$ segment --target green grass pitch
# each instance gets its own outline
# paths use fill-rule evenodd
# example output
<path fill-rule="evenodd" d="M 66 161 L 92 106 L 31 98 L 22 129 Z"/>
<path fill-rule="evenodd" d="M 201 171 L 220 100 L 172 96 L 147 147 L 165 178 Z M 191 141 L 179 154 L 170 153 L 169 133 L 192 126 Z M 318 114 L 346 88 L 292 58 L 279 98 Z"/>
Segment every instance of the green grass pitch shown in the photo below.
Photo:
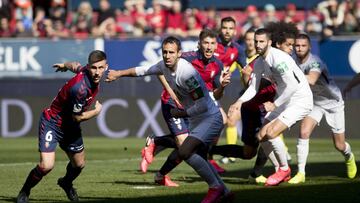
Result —
<path fill-rule="evenodd" d="M 148 174 L 142 174 L 138 171 L 140 159 L 140 150 L 144 143 L 144 139 L 132 138 L 120 139 L 94 138 L 84 137 L 87 164 L 85 168 L 74 184 L 78 191 L 81 202 L 104 203 L 110 202 L 143 203 L 153 202 L 176 203 L 200 202 L 207 192 L 207 186 L 190 167 L 183 163 L 171 173 L 172 179 L 181 185 L 177 188 L 169 188 L 158 186 L 153 183 L 154 172 L 162 165 L 170 151 L 164 151 L 158 156 L 150 167 Z M 360 180 L 359 176 L 352 180 L 347 179 L 343 158 L 341 154 L 335 150 L 330 139 L 313 139 L 310 143 L 310 152 L 307 167 L 307 180 L 305 184 L 297 185 L 291 185 L 284 183 L 276 187 L 267 187 L 254 185 L 247 183 L 247 177 L 254 161 L 237 160 L 234 164 L 223 165 L 228 172 L 222 175 L 226 184 L 236 195 L 235 202 L 249 203 L 254 202 L 278 203 L 287 202 L 343 203 L 348 202 L 360 202 Z M 26 137 L 28 138 L 8 139 L 0 138 L 0 202 L 14 202 L 18 192 L 30 170 L 34 167 L 38 160 L 37 137 Z M 55 202 L 67 202 L 66 195 L 56 184 L 57 179 L 64 174 L 67 161 L 66 156 L 58 146 L 55 168 L 31 191 L 30 202 L 36 203 Z M 291 165 L 295 175 L 296 139 L 286 139 L 293 161 Z M 360 140 L 349 140 L 356 158 L 360 161 Z M 264 171 L 265 175 L 269 175 L 273 169 L 268 163 Z M 219 142 L 224 144 L 224 139 Z"/>

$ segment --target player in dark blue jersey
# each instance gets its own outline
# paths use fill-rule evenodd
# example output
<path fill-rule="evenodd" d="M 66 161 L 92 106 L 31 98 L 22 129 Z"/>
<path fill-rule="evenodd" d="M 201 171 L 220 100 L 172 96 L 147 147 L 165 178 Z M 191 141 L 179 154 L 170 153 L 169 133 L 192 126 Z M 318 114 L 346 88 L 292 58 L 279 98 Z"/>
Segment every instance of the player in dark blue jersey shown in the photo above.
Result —
<path fill-rule="evenodd" d="M 97 100 L 94 109 L 89 109 L 95 98 L 99 89 L 99 83 L 104 73 L 108 66 L 105 53 L 97 50 L 90 53 L 88 59 L 88 64 L 84 67 L 78 66 L 79 72 L 62 87 L 57 95 L 48 108 L 44 109 L 40 118 L 39 129 L 39 144 L 40 160 L 36 167 L 31 170 L 17 198 L 17 203 L 27 203 L 31 189 L 40 182 L 40 180 L 54 168 L 55 160 L 55 149 L 58 143 L 62 150 L 64 150 L 69 158 L 69 162 L 66 168 L 66 173 L 64 177 L 58 179 L 58 184 L 66 193 L 70 201 L 78 201 L 78 196 L 76 191 L 73 187 L 72 182 L 78 177 L 85 165 L 85 159 L 84 146 L 81 133 L 80 124 L 81 122 L 92 118 L 96 116 L 100 113 L 102 106 Z M 57 70 L 61 71 L 66 70 L 65 64 L 57 64 Z"/>

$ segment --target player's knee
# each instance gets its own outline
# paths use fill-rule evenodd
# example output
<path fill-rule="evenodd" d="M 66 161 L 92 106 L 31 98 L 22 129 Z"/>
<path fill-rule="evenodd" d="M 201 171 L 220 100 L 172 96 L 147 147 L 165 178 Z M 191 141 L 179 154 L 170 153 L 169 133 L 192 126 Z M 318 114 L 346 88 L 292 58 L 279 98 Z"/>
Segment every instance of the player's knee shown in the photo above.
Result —
<path fill-rule="evenodd" d="M 309 139 L 310 135 L 311 135 L 311 131 L 307 129 L 301 129 L 300 134 L 300 138 L 305 139 Z"/>
<path fill-rule="evenodd" d="M 81 161 L 79 161 L 73 164 L 73 167 L 76 168 L 80 169 L 81 171 L 85 166 L 85 160 Z"/>
<path fill-rule="evenodd" d="M 186 149 L 181 149 L 180 147 L 179 152 L 179 158 L 182 160 L 187 160 L 192 154 L 192 152 L 191 151 Z"/>
<path fill-rule="evenodd" d="M 345 150 L 345 143 L 343 142 L 335 142 L 334 145 L 336 149 L 337 150 L 341 152 Z"/>
<path fill-rule="evenodd" d="M 249 160 L 256 156 L 256 152 L 257 154 L 256 150 L 246 149 L 248 150 L 244 150 L 243 155 L 244 156 L 243 159 L 248 160 Z"/>
<path fill-rule="evenodd" d="M 272 139 L 278 136 L 280 134 L 276 134 L 276 131 L 273 130 L 273 128 L 267 128 L 266 133 L 265 135 L 267 139 Z"/>
<path fill-rule="evenodd" d="M 48 174 L 54 167 L 54 163 L 40 163 L 38 166 L 39 169 L 43 174 L 44 175 Z"/>

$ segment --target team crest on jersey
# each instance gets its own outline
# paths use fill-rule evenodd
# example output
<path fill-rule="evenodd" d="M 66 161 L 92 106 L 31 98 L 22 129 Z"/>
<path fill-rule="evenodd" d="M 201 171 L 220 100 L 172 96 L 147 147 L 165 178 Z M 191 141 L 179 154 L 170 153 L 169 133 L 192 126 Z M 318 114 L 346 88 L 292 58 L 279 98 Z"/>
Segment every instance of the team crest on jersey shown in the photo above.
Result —
<path fill-rule="evenodd" d="M 289 69 L 286 63 L 284 62 L 282 62 L 276 66 L 276 69 L 281 73 L 283 73 L 287 71 L 288 69 L 289 71 Z"/>
<path fill-rule="evenodd" d="M 193 77 L 192 77 L 187 80 L 185 82 L 187 86 L 190 90 L 193 90 L 197 88 L 198 86 L 199 88 L 199 84 L 197 80 Z"/>
<path fill-rule="evenodd" d="M 50 142 L 45 142 L 45 148 L 48 148 L 50 144 L 48 143 Z"/>
<path fill-rule="evenodd" d="M 78 113 L 82 111 L 82 104 L 74 104 L 73 111 L 74 113 Z"/>
<path fill-rule="evenodd" d="M 316 62 L 314 62 L 310 64 L 311 69 L 320 69 L 320 63 Z"/>
<path fill-rule="evenodd" d="M 213 78 L 215 74 L 215 73 L 214 69 L 212 72 L 211 70 L 210 78 Z"/>

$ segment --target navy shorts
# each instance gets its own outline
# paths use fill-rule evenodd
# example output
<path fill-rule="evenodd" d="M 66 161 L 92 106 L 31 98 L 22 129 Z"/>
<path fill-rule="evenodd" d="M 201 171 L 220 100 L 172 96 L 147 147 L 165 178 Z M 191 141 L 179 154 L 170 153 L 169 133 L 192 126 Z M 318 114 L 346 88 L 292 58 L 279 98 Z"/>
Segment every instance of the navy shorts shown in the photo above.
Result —
<path fill-rule="evenodd" d="M 188 127 L 189 121 L 188 123 L 188 118 L 175 118 L 171 116 L 170 110 L 177 107 L 175 107 L 169 104 L 166 104 L 162 102 L 161 105 L 162 113 L 165 121 L 169 129 L 171 134 L 176 135 L 174 136 L 184 134 L 189 132 Z"/>
<path fill-rule="evenodd" d="M 40 118 L 39 125 L 39 152 L 54 152 L 58 143 L 62 150 L 66 152 L 77 153 L 83 151 L 84 147 L 81 131 L 80 127 L 76 128 L 70 128 L 65 130 L 61 129 L 52 122 L 46 118 L 46 117 L 43 113 Z"/>

